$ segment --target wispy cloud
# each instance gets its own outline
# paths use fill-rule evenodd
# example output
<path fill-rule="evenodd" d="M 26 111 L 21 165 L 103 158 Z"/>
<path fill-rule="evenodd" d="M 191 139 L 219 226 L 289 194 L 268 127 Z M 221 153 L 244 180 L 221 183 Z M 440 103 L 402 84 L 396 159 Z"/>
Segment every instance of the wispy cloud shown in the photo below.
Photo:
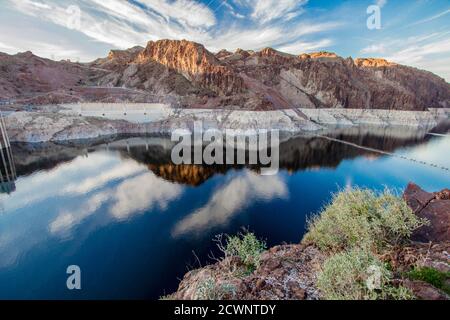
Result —
<path fill-rule="evenodd" d="M 289 20 L 303 12 L 302 7 L 309 1 L 305 0 L 258 0 L 254 1 L 250 1 L 250 6 L 251 4 L 253 8 L 252 18 L 259 21 L 261 23 L 266 23 L 275 20 L 280 19 Z"/>
<path fill-rule="evenodd" d="M 418 21 L 409 25 L 409 26 L 413 26 L 421 24 L 430 22 L 445 16 L 450 13 L 450 9 L 448 9 L 444 11 L 432 16 Z"/>
<path fill-rule="evenodd" d="M 383 7 L 387 4 L 388 1 L 386 0 L 378 0 L 376 1 L 376 5 L 377 5 L 382 8 Z"/>
<path fill-rule="evenodd" d="M 360 52 L 365 55 L 369 54 L 376 56 L 382 55 L 389 60 L 398 63 L 417 67 L 437 73 L 449 80 L 450 76 L 449 68 L 444 67 L 450 65 L 450 31 L 443 31 L 430 34 L 423 34 L 406 38 L 391 38 L 378 41 L 362 49 Z"/>
<path fill-rule="evenodd" d="M 386 49 L 384 44 L 382 43 L 378 43 L 380 44 L 372 44 L 364 48 L 360 51 L 362 54 L 366 54 L 377 53 L 381 54 L 385 53 Z"/>
<path fill-rule="evenodd" d="M 298 21 L 287 25 L 282 23 L 291 20 L 302 13 L 307 0 L 262 0 L 252 1 L 246 0 L 222 1 L 211 7 L 193 0 L 141 0 L 136 4 L 119 0 L 111 0 L 107 2 L 99 0 L 86 0 L 77 2 L 81 10 L 81 28 L 77 31 L 96 41 L 108 44 L 117 48 L 127 48 L 137 45 L 143 45 L 150 40 L 155 40 L 163 38 L 178 39 L 184 38 L 205 44 L 211 50 L 244 48 L 253 49 L 258 49 L 269 46 L 278 47 L 286 47 L 292 43 L 291 49 L 296 47 L 307 50 L 309 42 L 301 39 L 302 36 L 320 33 L 338 25 L 334 22 L 321 23 L 315 22 L 302 22 Z M 8 0 L 11 6 L 20 12 L 55 24 L 63 28 L 68 28 L 68 22 L 71 18 L 67 8 L 71 3 L 64 1 L 48 0 L 37 4 L 30 0 Z M 225 8 L 225 14 L 230 12 L 231 20 L 227 25 L 219 25 L 216 16 L 219 3 Z M 322 42 L 319 40 L 311 44 L 315 47 Z M 248 18 L 256 22 L 248 26 Z M 239 11 L 244 6 L 248 11 Z"/>
<path fill-rule="evenodd" d="M 320 49 L 325 49 L 329 47 L 334 43 L 331 39 L 325 39 L 315 42 L 309 42 L 299 41 L 283 46 L 276 48 L 279 50 L 283 52 L 294 54 L 298 54 L 300 53 L 307 52 Z"/>

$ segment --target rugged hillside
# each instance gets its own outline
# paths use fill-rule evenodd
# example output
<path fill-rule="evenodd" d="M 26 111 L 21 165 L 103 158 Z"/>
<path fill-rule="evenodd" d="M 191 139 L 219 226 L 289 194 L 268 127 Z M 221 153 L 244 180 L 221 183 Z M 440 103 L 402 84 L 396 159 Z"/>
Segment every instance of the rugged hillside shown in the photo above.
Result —
<path fill-rule="evenodd" d="M 184 76 L 189 80 L 213 91 L 219 94 L 230 95 L 240 93 L 244 91 L 243 81 L 241 77 L 234 73 L 232 69 L 225 66 L 211 53 L 202 46 L 202 45 L 184 40 L 180 41 L 163 40 L 155 42 L 150 41 L 145 49 L 138 56 L 137 62 L 143 64 L 154 61 L 176 71 Z"/>
<path fill-rule="evenodd" d="M 24 52 L 12 56 L 6 54 L 0 53 L 0 98 L 9 98 L 36 95 L 43 93 L 57 91 L 61 89 L 80 85 L 86 81 L 91 72 L 90 68 L 86 66 L 65 61 L 56 62 L 51 60 L 38 57 L 29 52 Z"/>
<path fill-rule="evenodd" d="M 198 93 L 200 90 L 181 74 L 170 68 L 154 60 L 148 59 L 144 62 L 141 56 L 144 48 L 140 47 L 136 47 L 126 50 L 112 50 L 109 54 L 107 58 L 97 60 L 90 64 L 90 67 L 99 70 L 107 70 L 107 72 L 98 74 L 97 85 L 109 87 L 122 87 L 139 90 L 156 95 L 166 95 L 172 93 L 181 96 Z"/>
<path fill-rule="evenodd" d="M 264 85 L 274 90 L 284 98 L 289 105 L 316 108 L 367 108 L 407 110 L 422 110 L 428 107 L 450 106 L 450 85 L 440 78 L 428 72 L 387 62 L 381 59 L 362 59 L 342 58 L 332 53 L 322 52 L 297 56 L 290 56 L 268 48 L 256 53 L 239 50 L 233 54 L 220 58 L 224 63 L 248 76 L 250 81 L 257 79 Z M 268 101 L 272 96 L 267 96 Z"/>
<path fill-rule="evenodd" d="M 202 45 L 184 40 L 149 41 L 146 47 L 136 47 L 126 50 L 114 50 L 106 57 L 87 64 L 73 63 L 66 61 L 57 62 L 37 57 L 30 52 L 13 55 L 0 54 L 0 99 L 11 99 L 15 102 L 37 104 L 80 101 L 106 101 L 165 102 L 185 107 L 216 108 L 220 107 L 262 110 L 298 107 L 309 108 L 350 108 L 416 110 L 423 110 L 430 107 L 450 107 L 450 84 L 432 73 L 378 59 L 362 59 L 342 58 L 333 53 L 321 52 L 294 56 L 268 48 L 257 52 L 238 49 L 235 53 L 223 50 L 214 55 Z"/>

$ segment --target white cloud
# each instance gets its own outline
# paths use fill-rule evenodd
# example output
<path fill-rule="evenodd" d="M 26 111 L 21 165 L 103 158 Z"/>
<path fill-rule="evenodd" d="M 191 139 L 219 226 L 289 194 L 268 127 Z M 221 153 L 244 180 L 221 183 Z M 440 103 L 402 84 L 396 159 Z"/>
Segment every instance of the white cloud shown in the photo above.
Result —
<path fill-rule="evenodd" d="M 450 53 L 450 38 L 442 40 L 424 44 L 418 44 L 412 45 L 400 50 L 388 57 L 388 58 L 392 60 L 400 63 L 404 63 L 408 64 L 415 63 L 426 60 L 429 56 L 435 54 Z"/>
<path fill-rule="evenodd" d="M 13 53 L 18 51 L 16 47 L 0 42 L 0 50 L 4 52 L 9 52 Z"/>
<path fill-rule="evenodd" d="M 23 52 L 32 50 L 34 54 L 43 57 L 47 57 L 53 60 L 58 60 L 69 59 L 72 61 L 85 61 L 92 60 L 91 56 L 80 50 L 75 48 L 70 48 L 64 45 L 54 44 L 45 42 L 31 41 L 14 37 L 14 38 L 9 41 L 12 45 L 8 45 L 0 43 L 0 50 L 6 53 L 13 54 L 19 52 Z M 9 35 L 2 34 L 0 37 L 6 37 Z"/>
<path fill-rule="evenodd" d="M 45 9 L 51 9 L 51 6 L 48 5 L 44 3 L 32 1 L 27 1 L 31 4 L 30 5 L 34 6 L 38 8 Z"/>
<path fill-rule="evenodd" d="M 386 49 L 384 45 L 385 44 L 373 44 L 364 48 L 360 51 L 363 54 L 368 54 L 377 53 L 381 54 L 385 53 Z"/>
<path fill-rule="evenodd" d="M 275 47 L 300 46 L 301 37 L 326 31 L 339 25 L 333 22 L 322 23 L 292 22 L 303 10 L 306 0 L 257 0 L 256 2 L 248 0 L 235 0 L 232 4 L 227 2 L 221 2 L 231 17 L 231 21 L 224 25 L 217 25 L 216 11 L 197 1 L 189 0 L 142 0 L 138 1 L 144 8 L 122 0 L 111 0 L 106 2 L 101 0 L 85 0 L 76 2 L 81 8 L 81 28 L 77 31 L 96 41 L 107 44 L 115 48 L 125 49 L 137 45 L 144 45 L 150 40 L 156 40 L 164 38 L 173 39 L 186 39 L 203 43 L 209 50 L 216 51 L 222 49 L 234 50 L 238 48 L 257 49 L 270 46 Z M 68 28 L 68 22 L 71 17 L 66 8 L 74 3 L 66 0 L 61 1 L 49 0 L 45 2 L 52 10 L 39 6 L 33 5 L 31 0 L 8 0 L 11 7 L 20 12 L 55 24 L 62 28 Z M 44 56 L 49 57 L 49 51 L 58 52 L 56 46 L 54 50 L 39 50 Z M 256 23 L 248 25 L 244 17 L 251 17 Z M 78 52 L 67 52 L 72 56 L 83 56 Z M 320 37 L 314 43 L 322 43 Z M 0 36 L 1 42 L 8 43 L 4 39 Z M 284 25 L 285 21 L 290 21 L 289 25 Z M 38 51 L 30 45 L 30 50 Z M 245 7 L 247 11 L 237 9 Z"/>
<path fill-rule="evenodd" d="M 213 13 L 209 8 L 202 4 L 194 1 L 184 0 L 169 1 L 165 0 L 141 0 L 141 2 L 161 15 L 167 20 L 165 21 L 175 20 L 182 23 L 182 24 L 194 27 L 213 27 L 216 23 L 216 19 Z"/>
<path fill-rule="evenodd" d="M 387 4 L 387 0 L 377 0 L 376 2 L 376 6 L 377 5 L 382 8 L 383 7 Z"/>
<path fill-rule="evenodd" d="M 300 8 L 308 2 L 304 0 L 256 0 L 256 3 L 254 3 L 254 10 L 252 14 L 252 18 L 256 19 L 262 23 L 265 23 L 277 19 L 282 19 L 287 17 L 292 17 L 287 14 L 300 13 Z"/>
<path fill-rule="evenodd" d="M 295 24 L 290 26 L 290 30 L 288 33 L 282 26 L 270 26 L 255 28 L 249 28 L 245 30 L 236 29 L 232 29 L 216 38 L 208 40 L 206 43 L 209 48 L 214 51 L 218 51 L 224 47 L 229 50 L 234 50 L 238 48 L 258 50 L 267 47 L 282 48 L 292 46 L 295 50 L 295 44 L 300 49 L 301 38 L 308 35 L 317 34 L 340 26 L 340 24 L 335 22 L 327 23 L 312 23 L 308 24 L 304 23 Z M 319 48 L 318 43 L 328 47 L 330 40 L 323 39 L 315 42 L 316 48 Z M 306 45 L 304 48 L 307 50 Z"/>
<path fill-rule="evenodd" d="M 423 19 L 409 25 L 410 26 L 414 26 L 416 25 L 425 23 L 433 21 L 442 17 L 450 13 L 450 9 L 448 9 L 444 11 L 432 16 L 425 19 Z"/>
<path fill-rule="evenodd" d="M 389 60 L 397 63 L 415 67 L 433 72 L 444 78 L 448 81 L 450 80 L 450 71 L 448 66 L 450 65 L 450 31 L 421 34 L 411 37 L 380 40 L 373 44 L 364 48 L 360 52 L 363 54 L 379 55 Z"/>
<path fill-rule="evenodd" d="M 307 42 L 299 41 L 285 46 L 277 47 L 277 49 L 283 52 L 284 52 L 297 55 L 302 53 L 309 52 L 317 50 L 321 50 L 331 46 L 333 43 L 333 41 L 329 39 L 325 39 L 315 42 Z"/>
<path fill-rule="evenodd" d="M 203 28 L 211 26 L 214 22 L 213 15 L 202 6 L 191 4 L 192 11 L 190 17 L 186 13 L 183 17 L 178 7 L 187 1 L 166 2 L 160 1 L 166 3 L 158 13 L 144 10 L 130 3 L 119 0 L 111 0 L 107 2 L 98 0 L 91 0 L 78 3 L 81 10 L 80 32 L 97 41 L 109 44 L 118 48 L 128 48 L 138 45 L 145 45 L 147 41 L 162 38 L 180 38 L 192 36 L 197 37 L 201 36 L 204 32 Z M 51 10 L 35 6 L 28 0 L 15 0 L 10 2 L 15 9 L 23 13 L 51 22 L 64 28 L 70 28 L 68 23 L 72 17 L 67 8 L 72 3 L 52 0 L 47 1 L 51 6 Z M 202 17 L 198 16 L 199 11 Z M 174 23 L 170 23 L 173 18 Z M 147 1 L 150 3 L 155 1 Z"/>

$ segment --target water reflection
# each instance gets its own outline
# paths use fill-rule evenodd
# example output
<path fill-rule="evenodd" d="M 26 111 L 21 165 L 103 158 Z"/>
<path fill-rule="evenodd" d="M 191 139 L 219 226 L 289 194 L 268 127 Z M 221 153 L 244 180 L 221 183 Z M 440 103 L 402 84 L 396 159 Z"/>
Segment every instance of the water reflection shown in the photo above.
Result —
<path fill-rule="evenodd" d="M 171 234 L 176 237 L 188 233 L 201 234 L 207 229 L 211 229 L 227 223 L 234 215 L 253 203 L 255 201 L 269 202 L 271 200 L 276 198 L 286 199 L 289 193 L 285 181 L 279 176 L 260 176 L 253 172 L 247 171 L 245 173 L 230 180 L 218 187 L 205 205 L 187 216 L 176 224 Z"/>
<path fill-rule="evenodd" d="M 70 162 L 63 163 L 48 171 L 39 171 L 27 177 L 19 178 L 17 191 L 10 195 L 0 195 L 0 200 L 3 204 L 4 216 L 0 225 L 0 266 L 14 264 L 21 253 L 46 240 L 50 236 L 73 237 L 72 231 L 75 227 L 95 214 L 101 215 L 90 227 L 95 230 L 95 225 L 101 226 L 111 222 L 129 219 L 135 214 L 155 209 L 163 211 L 167 208 L 169 202 L 174 199 L 182 193 L 182 187 L 166 181 L 149 172 L 146 166 L 132 160 L 122 159 L 115 153 L 95 152 L 88 157 L 80 156 Z M 32 223 L 28 223 L 26 217 L 31 218 Z"/>
<path fill-rule="evenodd" d="M 198 186 L 217 174 L 225 174 L 229 169 L 243 168 L 238 166 L 173 165 L 170 158 L 172 143 L 169 138 L 160 137 L 134 138 L 114 140 L 106 143 L 96 142 L 65 145 L 49 143 L 37 145 L 17 144 L 13 147 L 16 158 L 17 171 L 19 175 L 27 175 L 39 170 L 49 170 L 64 162 L 71 161 L 82 155 L 98 151 L 117 152 L 125 159 L 131 159 L 145 166 L 156 175 L 168 181 L 193 186 Z M 292 172 L 312 168 L 319 168 L 323 167 L 336 168 L 343 160 L 355 158 L 361 156 L 374 159 L 384 155 L 376 152 L 361 149 L 348 145 L 337 143 L 306 133 L 286 139 L 280 146 L 280 168 Z M 425 130 L 406 128 L 351 127 L 347 128 L 335 129 L 329 132 L 322 132 L 321 134 L 337 139 L 379 150 L 391 152 L 397 149 L 426 143 L 430 138 Z M 85 181 L 83 186 L 74 182 L 66 191 L 84 193 L 113 177 L 127 176 L 135 168 L 131 166 L 127 168 L 121 166 L 108 170 L 102 168 L 102 174 Z M 252 170 L 259 171 L 258 166 L 247 166 Z"/>
<path fill-rule="evenodd" d="M 84 298 L 155 298 L 175 289 L 194 250 L 201 257 L 207 257 L 212 245 L 211 238 L 219 232 L 234 233 L 244 225 L 268 240 L 269 245 L 300 240 L 303 231 L 306 215 L 317 211 L 337 188 L 354 185 L 381 188 L 385 185 L 402 188 L 411 179 L 430 191 L 447 187 L 450 173 L 402 159 L 305 134 L 285 139 L 280 148 L 280 173 L 275 176 L 259 176 L 259 167 L 207 166 L 175 166 L 170 161 L 171 141 L 162 137 L 144 137 L 92 142 L 82 142 L 63 145 L 50 143 L 37 145 L 16 144 L 12 145 L 17 173 L 15 192 L 0 194 L 0 202 L 3 208 L 0 218 L 0 297 L 24 297 L 27 292 L 34 292 L 36 298 L 53 298 L 72 297 L 64 288 L 64 267 L 75 262 L 81 264 L 86 275 L 92 275 L 87 283 L 98 287 L 86 287 L 80 295 Z M 450 137 L 427 136 L 425 131 L 405 130 L 353 128 L 321 133 L 337 139 L 449 167 L 448 151 L 450 146 Z M 108 280 L 97 278 L 97 272 L 108 273 Z M 45 276 L 33 273 L 36 269 L 48 271 Z M 62 289 L 47 287 L 51 283 L 60 283 Z"/>

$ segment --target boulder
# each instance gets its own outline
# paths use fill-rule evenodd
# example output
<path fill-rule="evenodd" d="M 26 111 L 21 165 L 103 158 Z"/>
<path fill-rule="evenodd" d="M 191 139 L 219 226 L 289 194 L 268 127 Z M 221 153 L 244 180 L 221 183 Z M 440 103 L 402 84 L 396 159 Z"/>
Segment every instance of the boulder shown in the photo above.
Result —
<path fill-rule="evenodd" d="M 422 218 L 426 218 L 431 223 L 418 229 L 412 234 L 412 240 L 422 242 L 446 242 L 450 241 L 450 190 L 446 189 L 439 192 L 433 193 L 426 192 L 418 186 L 410 182 L 404 193 L 403 197 L 416 215 Z"/>

